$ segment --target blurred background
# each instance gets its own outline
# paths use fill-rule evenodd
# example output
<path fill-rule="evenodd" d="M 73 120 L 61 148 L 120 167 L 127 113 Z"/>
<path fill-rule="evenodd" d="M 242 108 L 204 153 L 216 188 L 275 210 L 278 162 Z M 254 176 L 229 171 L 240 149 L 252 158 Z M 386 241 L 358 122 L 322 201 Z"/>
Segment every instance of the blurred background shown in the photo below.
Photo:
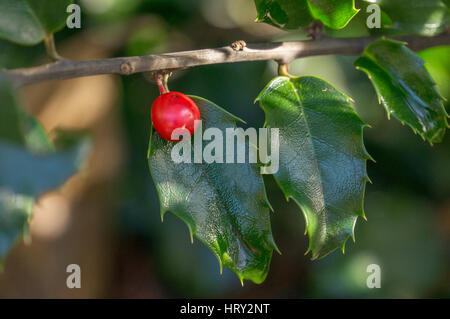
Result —
<path fill-rule="evenodd" d="M 271 217 L 274 236 L 282 255 L 274 253 L 269 274 L 265 282 L 259 286 L 247 281 L 242 288 L 237 277 L 226 268 L 220 276 L 218 262 L 212 253 L 198 241 L 190 243 L 188 229 L 182 221 L 169 213 L 161 224 L 157 194 L 148 170 L 146 158 L 150 126 L 150 105 L 159 92 L 146 74 L 127 76 L 100 76 L 26 86 L 20 93 L 23 103 L 38 117 L 49 133 L 57 128 L 91 131 L 96 148 L 90 159 L 90 169 L 70 179 L 63 187 L 42 197 L 36 205 L 27 242 L 19 242 L 8 255 L 0 279 L 0 297 L 36 298 L 226 298 L 230 297 L 299 298 L 417 298 L 450 298 L 450 133 L 442 143 L 432 147 L 396 120 L 388 121 L 371 85 L 364 74 L 353 68 L 354 57 L 338 56 L 302 58 L 292 63 L 290 71 L 296 75 L 315 75 L 324 78 L 353 98 L 357 113 L 373 127 L 364 130 L 366 147 L 376 161 L 368 163 L 368 171 L 373 184 L 367 184 L 365 210 L 368 221 L 359 220 L 356 227 L 356 243 L 349 241 L 344 255 L 338 250 L 322 260 L 312 262 L 305 254 L 308 238 L 304 236 L 305 222 L 299 208 L 292 202 L 287 203 L 271 177 L 265 176 L 268 197 L 275 210 Z M 82 29 L 66 29 L 56 34 L 57 46 L 62 56 L 74 59 L 87 59 L 158 53 L 224 46 L 238 40 L 257 42 L 307 39 L 304 33 L 281 31 L 268 25 L 255 23 L 256 11 L 252 0 L 79 0 L 82 10 Z M 252 102 L 268 81 L 276 75 L 276 62 L 252 62 L 200 67 L 178 71 L 170 78 L 169 87 L 174 90 L 207 98 L 247 121 L 249 126 L 262 127 L 264 120 L 263 111 Z M 43 45 L 23 48 L 0 40 L 0 65 L 7 69 L 48 63 Z M 420 53 L 443 95 L 450 101 L 450 51 L 448 47 L 429 49 Z M 79 263 L 82 273 L 82 289 L 67 289 L 66 284 L 66 265 Z M 382 273 L 381 289 L 368 289 L 366 267 L 373 263 L 380 264 Z M 363 36 L 365 32 L 355 21 L 343 31 L 333 32 L 334 36 Z"/>

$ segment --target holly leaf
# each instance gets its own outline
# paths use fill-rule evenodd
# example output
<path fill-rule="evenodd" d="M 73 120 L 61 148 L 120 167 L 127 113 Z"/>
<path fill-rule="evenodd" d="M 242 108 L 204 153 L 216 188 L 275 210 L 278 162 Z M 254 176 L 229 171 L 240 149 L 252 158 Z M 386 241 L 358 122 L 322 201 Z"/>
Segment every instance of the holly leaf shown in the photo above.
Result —
<path fill-rule="evenodd" d="M 304 27 L 310 24 L 313 20 L 308 8 L 307 0 L 255 0 L 255 5 L 258 13 L 256 22 L 264 22 L 279 28 L 288 30 L 293 29 L 297 29 L 300 27 Z"/>
<path fill-rule="evenodd" d="M 67 15 L 66 10 L 69 5 L 73 3 L 73 0 L 0 0 L 0 38 L 16 43 L 26 45 L 33 45 L 42 41 L 46 36 L 59 30 L 65 25 Z"/>
<path fill-rule="evenodd" d="M 21 107 L 9 83 L 0 74 L 0 263 L 10 248 L 17 240 L 26 231 L 36 197 L 61 185 L 68 178 L 77 171 L 89 148 L 89 143 L 85 140 L 66 146 L 61 150 L 57 150 L 38 121 Z"/>
<path fill-rule="evenodd" d="M 2 262 L 9 250 L 22 235 L 27 232 L 29 219 L 31 218 L 34 201 L 31 197 L 17 195 L 4 191 L 0 191 L 0 267 Z"/>
<path fill-rule="evenodd" d="M 268 272 L 273 249 L 277 249 L 272 236 L 270 222 L 269 207 L 263 182 L 257 164 L 243 163 L 205 163 L 194 163 L 194 147 L 190 148 L 191 163 L 175 163 L 171 156 L 174 147 L 187 142 L 172 143 L 163 139 L 152 129 L 149 146 L 148 157 L 149 168 L 159 195 L 162 218 L 166 212 L 170 211 L 185 222 L 188 227 L 192 241 L 193 235 L 206 245 L 218 258 L 221 270 L 223 265 L 235 272 L 241 281 L 247 279 L 257 283 L 263 282 Z M 234 129 L 240 120 L 211 102 L 195 96 L 190 96 L 199 108 L 204 129 L 217 128 L 225 138 L 226 129 Z M 236 147 L 242 146 L 248 149 L 248 142 L 237 140 Z M 201 144 L 204 150 L 209 143 L 204 140 Z M 220 138 L 215 135 L 214 140 Z"/>
<path fill-rule="evenodd" d="M 52 142 L 38 121 L 21 107 L 10 84 L 0 75 L 0 188 L 6 187 L 13 193 L 35 197 L 62 184 L 67 178 L 77 171 L 88 149 L 88 142 L 84 141 L 73 143 L 62 150 L 56 150 Z"/>
<path fill-rule="evenodd" d="M 370 3 L 378 4 L 383 11 L 387 13 L 393 22 L 386 30 L 401 34 L 414 33 L 427 36 L 432 36 L 442 32 L 449 21 L 449 7 L 441 0 L 417 0 L 413 1 L 407 0 L 374 0 Z"/>
<path fill-rule="evenodd" d="M 76 172 L 78 171 L 89 147 L 87 143 L 82 142 L 66 150 L 57 151 L 44 155 L 35 155 L 26 149 L 0 140 L 0 188 L 5 188 L 17 194 L 26 195 L 33 197 L 37 197 L 50 190 L 58 187 Z"/>
<path fill-rule="evenodd" d="M 359 10 L 355 9 L 355 4 L 354 0 L 255 0 L 255 4 L 258 14 L 256 22 L 264 22 L 283 29 L 297 29 L 308 25 L 315 20 L 319 20 L 328 27 L 335 29 L 339 29 L 344 28 Z"/>
<path fill-rule="evenodd" d="M 437 88 L 447 101 L 443 103 L 449 105 L 450 95 L 450 86 L 447 84 L 450 83 L 450 59 L 448 58 L 450 55 L 450 46 L 440 46 L 436 47 L 433 47 L 417 53 L 425 62 L 425 66 L 427 70 L 433 79 L 437 84 Z"/>
<path fill-rule="evenodd" d="M 266 116 L 266 127 L 279 128 L 279 171 L 273 175 L 287 199 L 292 198 L 301 209 L 306 221 L 306 231 L 309 236 L 309 247 L 307 252 L 312 252 L 312 259 L 322 258 L 339 247 L 344 249 L 347 239 L 354 236 L 354 229 L 358 216 L 364 217 L 363 204 L 365 185 L 368 178 L 366 171 L 366 160 L 371 158 L 364 147 L 362 138 L 364 123 L 355 112 L 349 102 L 350 98 L 323 80 L 310 76 L 290 78 L 282 76 L 273 79 L 260 94 L 257 99 Z"/>
<path fill-rule="evenodd" d="M 435 83 L 425 68 L 423 60 L 405 46 L 405 43 L 384 38 L 380 38 L 367 46 L 362 55 L 355 62 L 355 67 L 367 73 L 378 95 L 380 103 L 382 103 L 389 118 L 391 114 L 403 124 L 405 123 L 409 126 L 424 139 L 428 140 L 430 144 L 441 142 L 448 126 L 447 120 L 448 116 L 443 104 L 443 99 L 435 87 Z"/>
<path fill-rule="evenodd" d="M 42 154 L 54 151 L 54 147 L 41 125 L 33 116 L 20 107 L 18 100 L 11 85 L 4 77 L 0 75 L 0 139 L 23 146 L 30 151 L 34 153 L 40 153 Z"/>
<path fill-rule="evenodd" d="M 359 11 L 355 7 L 355 0 L 308 0 L 308 6 L 312 16 L 316 19 L 320 20 L 324 25 L 333 29 L 341 29 L 345 27 L 350 21 Z"/>

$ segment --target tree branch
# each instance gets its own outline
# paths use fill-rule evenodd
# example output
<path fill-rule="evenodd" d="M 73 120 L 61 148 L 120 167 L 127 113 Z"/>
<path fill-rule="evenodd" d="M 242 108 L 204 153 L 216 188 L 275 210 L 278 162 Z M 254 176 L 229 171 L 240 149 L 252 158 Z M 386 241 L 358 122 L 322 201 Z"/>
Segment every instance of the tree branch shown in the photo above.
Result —
<path fill-rule="evenodd" d="M 39 82 L 105 74 L 113 74 L 128 75 L 143 72 L 170 71 L 204 65 L 253 61 L 273 60 L 283 64 L 287 64 L 300 57 L 335 54 L 340 55 L 356 55 L 361 53 L 367 45 L 377 38 L 371 37 L 363 38 L 349 38 L 345 39 L 325 38 L 319 40 L 309 41 L 252 44 L 242 48 L 237 49 L 230 46 L 213 49 L 209 49 L 133 57 L 127 57 L 79 61 L 63 59 L 56 62 L 36 67 L 10 70 L 5 70 L 1 72 L 9 78 L 16 87 Z M 417 36 L 397 37 L 396 39 L 407 42 L 409 47 L 415 51 L 439 45 L 450 45 L 450 34 L 447 33 L 433 37 L 421 37 Z"/>

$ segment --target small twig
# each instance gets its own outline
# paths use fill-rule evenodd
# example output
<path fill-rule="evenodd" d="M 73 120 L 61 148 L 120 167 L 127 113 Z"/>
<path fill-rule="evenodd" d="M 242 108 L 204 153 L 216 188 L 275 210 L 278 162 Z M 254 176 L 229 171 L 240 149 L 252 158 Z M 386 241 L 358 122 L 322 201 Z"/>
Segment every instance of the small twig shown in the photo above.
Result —
<path fill-rule="evenodd" d="M 333 38 L 325 38 L 312 41 L 287 42 L 255 44 L 247 44 L 244 50 L 236 51 L 230 46 L 220 48 L 142 56 L 80 61 L 63 59 L 53 63 L 36 67 L 1 71 L 4 75 L 12 81 L 15 86 L 21 86 L 34 83 L 53 80 L 60 80 L 79 77 L 106 74 L 114 74 L 127 75 L 136 73 L 170 71 L 204 65 L 253 61 L 274 60 L 282 64 L 287 64 L 300 57 L 323 55 L 356 55 L 361 53 L 367 45 L 376 39 L 376 37 L 364 37 L 343 39 Z M 420 50 L 430 47 L 442 45 L 450 45 L 450 34 L 443 34 L 432 37 L 411 36 L 403 37 L 396 37 L 396 39 L 407 42 L 409 47 L 413 50 Z"/>

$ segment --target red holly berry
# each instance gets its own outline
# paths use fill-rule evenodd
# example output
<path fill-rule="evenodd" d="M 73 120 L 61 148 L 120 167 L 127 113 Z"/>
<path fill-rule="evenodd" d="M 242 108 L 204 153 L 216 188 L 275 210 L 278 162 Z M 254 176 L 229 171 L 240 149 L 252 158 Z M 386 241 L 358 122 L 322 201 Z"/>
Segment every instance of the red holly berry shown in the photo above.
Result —
<path fill-rule="evenodd" d="M 192 135 L 197 127 L 194 122 L 196 120 L 200 120 L 200 113 L 196 104 L 187 96 L 178 92 L 171 92 L 160 95 L 153 103 L 151 113 L 152 125 L 162 138 L 172 142 L 177 142 L 180 140 L 172 140 L 171 137 L 173 130 L 180 128 L 186 128 L 190 133 Z"/>

